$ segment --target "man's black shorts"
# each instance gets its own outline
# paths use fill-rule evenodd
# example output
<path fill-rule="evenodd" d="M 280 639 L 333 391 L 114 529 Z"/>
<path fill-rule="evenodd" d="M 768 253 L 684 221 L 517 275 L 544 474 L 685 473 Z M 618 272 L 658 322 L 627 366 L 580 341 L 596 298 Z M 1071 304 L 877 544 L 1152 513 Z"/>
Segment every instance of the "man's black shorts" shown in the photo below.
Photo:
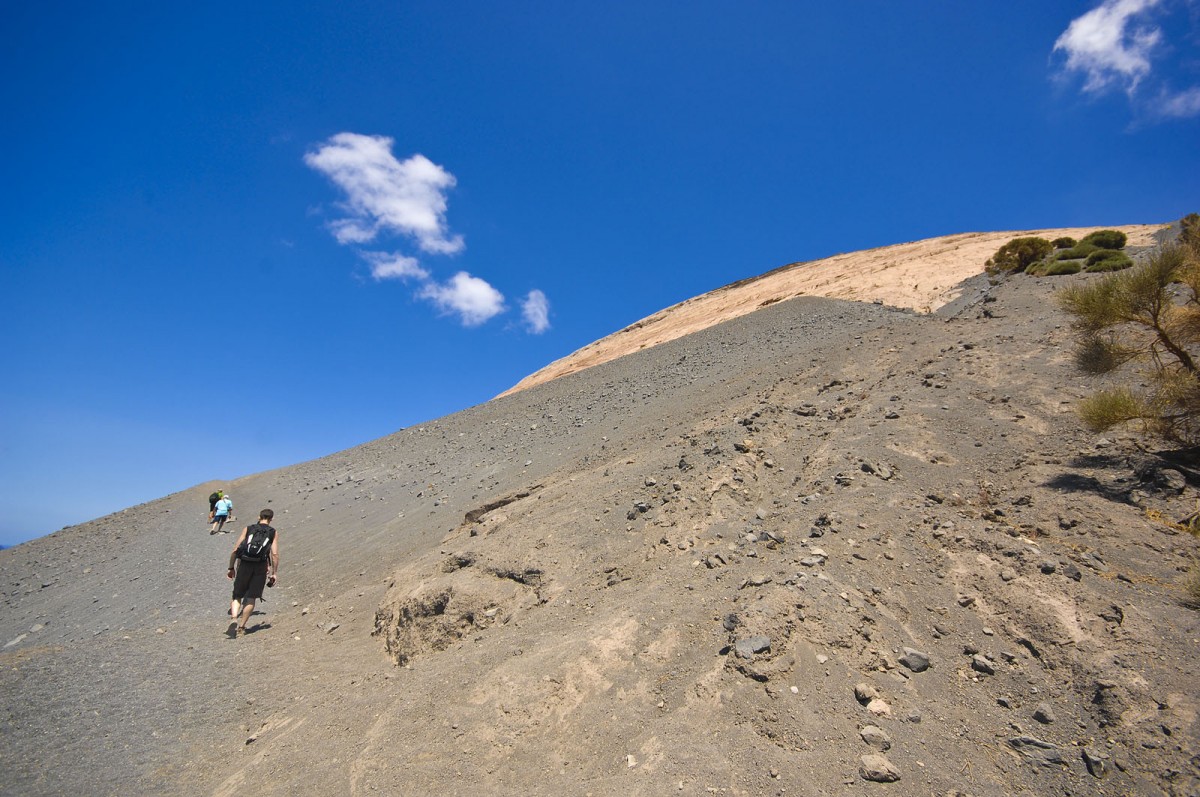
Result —
<path fill-rule="evenodd" d="M 268 575 L 268 562 L 250 562 L 239 560 L 237 562 L 232 595 L 233 599 L 241 601 L 252 600 L 256 601 L 262 598 Z"/>

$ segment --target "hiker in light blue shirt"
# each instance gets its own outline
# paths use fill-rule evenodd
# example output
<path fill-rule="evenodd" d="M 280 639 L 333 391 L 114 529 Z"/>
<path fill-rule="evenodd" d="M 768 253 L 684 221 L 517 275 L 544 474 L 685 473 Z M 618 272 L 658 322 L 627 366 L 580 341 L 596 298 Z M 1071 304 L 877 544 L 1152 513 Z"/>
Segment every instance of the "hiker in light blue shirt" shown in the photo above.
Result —
<path fill-rule="evenodd" d="M 214 510 L 214 515 L 212 525 L 210 529 L 210 534 L 216 534 L 221 532 L 224 524 L 229 518 L 232 512 L 232 503 L 231 498 L 227 493 L 217 501 Z"/>

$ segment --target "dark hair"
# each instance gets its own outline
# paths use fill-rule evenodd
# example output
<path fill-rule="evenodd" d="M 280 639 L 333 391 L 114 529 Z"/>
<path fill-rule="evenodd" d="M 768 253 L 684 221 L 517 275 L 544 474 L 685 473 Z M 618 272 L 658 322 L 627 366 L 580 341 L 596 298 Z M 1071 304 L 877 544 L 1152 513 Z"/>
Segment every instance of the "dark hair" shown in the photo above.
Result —
<path fill-rule="evenodd" d="M 259 516 L 260 519 L 269 521 L 273 519 L 274 514 L 272 510 L 268 508 L 260 511 Z"/>

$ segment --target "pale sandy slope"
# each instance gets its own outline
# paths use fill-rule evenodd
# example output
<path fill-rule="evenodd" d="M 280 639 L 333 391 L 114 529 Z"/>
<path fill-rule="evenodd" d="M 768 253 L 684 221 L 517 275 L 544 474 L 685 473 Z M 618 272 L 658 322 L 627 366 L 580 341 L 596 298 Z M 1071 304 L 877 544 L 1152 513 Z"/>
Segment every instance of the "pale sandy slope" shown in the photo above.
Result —
<path fill-rule="evenodd" d="M 828 257 L 822 260 L 790 264 L 758 277 L 743 280 L 667 308 L 584 347 L 530 375 L 502 395 L 507 395 L 620 357 L 638 350 L 661 344 L 782 300 L 802 295 L 874 302 L 928 313 L 957 298 L 962 281 L 983 272 L 985 262 L 1005 243 L 1015 237 L 1033 235 L 1052 240 L 1063 236 L 1079 239 L 1097 227 L 958 234 Z M 1111 227 L 1125 232 L 1129 248 L 1155 245 L 1154 234 L 1167 227 L 1163 223 Z"/>

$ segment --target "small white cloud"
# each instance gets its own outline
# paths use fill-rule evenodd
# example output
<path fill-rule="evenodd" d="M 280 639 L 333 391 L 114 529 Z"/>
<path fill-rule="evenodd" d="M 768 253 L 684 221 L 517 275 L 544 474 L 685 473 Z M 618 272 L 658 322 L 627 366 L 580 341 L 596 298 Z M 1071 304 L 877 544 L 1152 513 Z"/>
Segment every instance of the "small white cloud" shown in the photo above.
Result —
<path fill-rule="evenodd" d="M 1156 6 L 1161 0 L 1105 0 L 1099 6 L 1072 21 L 1054 45 L 1054 51 L 1064 51 L 1067 57 L 1065 68 L 1067 72 L 1081 73 L 1086 76 L 1084 91 L 1101 92 L 1116 83 L 1132 95 L 1140 82 L 1151 72 L 1150 55 L 1162 38 L 1161 30 L 1149 24 L 1137 24 L 1137 18 Z"/>
<path fill-rule="evenodd" d="M 522 314 L 528 330 L 534 334 L 541 334 L 550 328 L 549 317 L 549 303 L 547 298 L 541 290 L 534 289 L 529 292 L 522 304 Z"/>
<path fill-rule="evenodd" d="M 1174 93 L 1163 93 L 1156 105 L 1156 110 L 1162 117 L 1171 118 L 1188 118 L 1200 115 L 1200 87 L 1195 87 L 1185 91 Z"/>
<path fill-rule="evenodd" d="M 342 244 L 365 243 L 375 239 L 383 231 L 411 236 L 423 251 L 440 254 L 452 254 L 465 248 L 462 236 L 449 234 L 445 217 L 447 209 L 446 192 L 456 184 L 454 176 L 422 155 L 416 154 L 404 161 L 398 161 L 392 153 L 393 139 L 383 136 L 370 136 L 352 133 L 338 133 L 317 149 L 304 155 L 305 164 L 326 176 L 345 192 L 348 218 L 335 220 L 330 226 L 335 237 Z"/>
<path fill-rule="evenodd" d="M 421 267 L 417 259 L 396 253 L 378 252 L 360 252 L 361 256 L 370 264 L 371 274 L 376 280 L 395 279 L 415 279 L 423 281 L 430 279 L 430 273 Z"/>
<path fill-rule="evenodd" d="M 432 281 L 425 285 L 418 294 L 422 298 L 430 300 L 444 312 L 458 314 L 464 326 L 471 327 L 480 325 L 505 310 L 504 296 L 484 280 L 470 275 L 466 272 L 458 272 L 448 283 L 440 284 Z"/>

